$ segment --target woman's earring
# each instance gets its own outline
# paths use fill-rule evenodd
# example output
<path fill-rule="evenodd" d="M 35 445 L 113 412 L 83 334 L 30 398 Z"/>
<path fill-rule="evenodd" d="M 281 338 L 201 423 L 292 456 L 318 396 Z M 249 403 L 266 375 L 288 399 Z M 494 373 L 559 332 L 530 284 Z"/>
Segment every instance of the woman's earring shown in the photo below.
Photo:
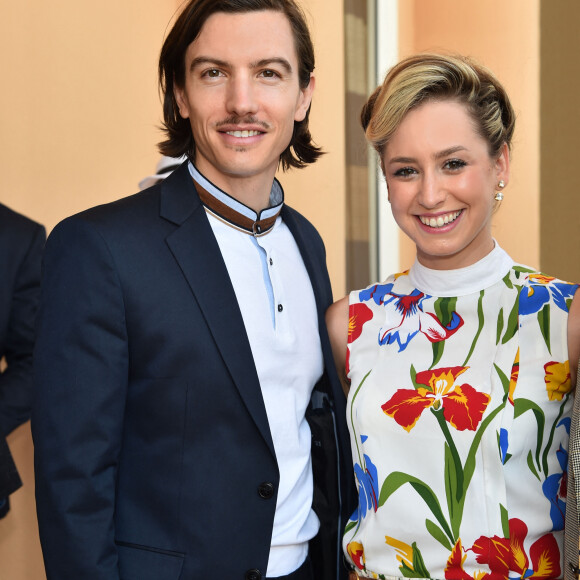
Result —
<path fill-rule="evenodd" d="M 502 201 L 504 197 L 503 192 L 500 190 L 503 189 L 505 186 L 505 182 L 502 180 L 500 180 L 497 187 L 501 189 L 495 194 L 495 200 L 498 201 Z"/>

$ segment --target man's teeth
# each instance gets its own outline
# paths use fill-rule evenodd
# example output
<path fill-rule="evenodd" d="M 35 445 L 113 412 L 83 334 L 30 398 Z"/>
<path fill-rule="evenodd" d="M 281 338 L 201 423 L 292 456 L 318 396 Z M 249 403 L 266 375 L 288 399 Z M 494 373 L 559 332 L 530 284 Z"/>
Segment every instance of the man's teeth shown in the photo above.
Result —
<path fill-rule="evenodd" d="M 255 136 L 259 134 L 260 134 L 260 132 L 255 130 L 245 130 L 241 131 L 235 130 L 237 131 L 228 131 L 226 132 L 227 134 L 238 138 L 243 137 L 243 138 Z"/>
<path fill-rule="evenodd" d="M 425 225 L 435 228 L 439 228 L 452 222 L 461 214 L 461 211 L 457 211 L 448 214 L 430 218 L 419 216 L 420 221 Z"/>

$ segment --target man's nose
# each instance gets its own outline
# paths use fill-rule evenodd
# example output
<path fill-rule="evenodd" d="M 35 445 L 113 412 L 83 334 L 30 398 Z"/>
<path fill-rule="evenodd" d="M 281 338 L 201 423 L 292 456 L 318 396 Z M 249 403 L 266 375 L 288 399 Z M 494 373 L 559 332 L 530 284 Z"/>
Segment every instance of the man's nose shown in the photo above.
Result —
<path fill-rule="evenodd" d="M 251 79 L 243 75 L 238 75 L 232 78 L 228 86 L 227 99 L 226 106 L 229 113 L 241 117 L 253 114 L 257 111 L 258 107 L 256 96 L 256 89 Z"/>

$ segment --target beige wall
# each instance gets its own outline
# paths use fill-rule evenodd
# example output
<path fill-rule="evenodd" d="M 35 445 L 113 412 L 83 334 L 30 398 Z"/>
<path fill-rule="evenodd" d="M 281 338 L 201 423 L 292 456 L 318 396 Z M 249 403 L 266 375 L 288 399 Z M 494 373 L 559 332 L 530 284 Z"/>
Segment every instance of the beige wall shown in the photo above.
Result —
<path fill-rule="evenodd" d="M 494 71 L 508 91 L 517 115 L 517 120 L 512 157 L 512 175 L 501 206 L 494 219 L 493 234 L 515 260 L 536 267 L 540 267 L 540 227 L 539 216 L 540 198 L 539 133 L 540 87 L 539 34 L 540 0 L 487 0 L 483 2 L 467 2 L 463 0 L 401 0 L 400 5 L 400 51 L 402 56 L 421 51 L 438 51 L 457 52 L 474 57 Z M 401 264 L 408 265 L 414 255 L 414 248 L 405 240 L 402 245 Z"/>
<path fill-rule="evenodd" d="M 49 230 L 64 217 L 88 207 L 134 193 L 141 178 L 153 172 L 158 156 L 154 146 L 159 140 L 160 106 L 157 90 L 156 69 L 158 54 L 169 22 L 180 0 L 104 0 L 88 3 L 75 0 L 56 0 L 47 4 L 34 0 L 0 0 L 0 73 L 2 80 L 0 95 L 0 201 L 46 225 Z M 343 131 L 344 105 L 342 0 L 303 0 L 311 24 L 317 53 L 317 83 L 312 115 L 312 134 L 329 153 L 313 167 L 281 176 L 288 202 L 306 215 L 318 227 L 326 242 L 333 286 L 339 294 L 344 287 L 344 140 Z M 25 424 L 8 439 L 25 486 L 13 495 L 13 509 L 0 523 L 0 580 L 42 580 L 44 576 L 34 514 L 32 450 L 29 426 Z"/>
<path fill-rule="evenodd" d="M 311 131 L 314 139 L 327 153 L 315 165 L 300 171 L 292 171 L 279 177 L 284 187 L 288 203 L 303 213 L 318 229 L 326 245 L 328 267 L 335 296 L 340 298 L 344 293 L 345 283 L 345 184 L 346 180 L 344 122 L 345 98 L 343 1 L 339 0 L 302 0 L 310 24 L 316 51 L 316 86 L 311 115 Z"/>

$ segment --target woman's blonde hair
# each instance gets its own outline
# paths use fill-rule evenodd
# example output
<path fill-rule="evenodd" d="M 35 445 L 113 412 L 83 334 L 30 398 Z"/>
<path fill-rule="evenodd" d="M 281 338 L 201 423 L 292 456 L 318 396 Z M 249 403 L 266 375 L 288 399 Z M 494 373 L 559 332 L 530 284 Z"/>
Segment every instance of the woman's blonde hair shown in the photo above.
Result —
<path fill-rule="evenodd" d="M 412 109 L 428 101 L 454 100 L 465 105 L 475 124 L 478 132 L 488 143 L 490 156 L 494 158 L 498 156 L 504 143 L 510 148 L 515 125 L 515 114 L 506 91 L 491 71 L 470 59 L 459 55 L 418 54 L 406 58 L 390 69 L 384 81 L 370 96 L 361 113 L 361 122 L 367 138 L 380 155 L 407 113 Z"/>

